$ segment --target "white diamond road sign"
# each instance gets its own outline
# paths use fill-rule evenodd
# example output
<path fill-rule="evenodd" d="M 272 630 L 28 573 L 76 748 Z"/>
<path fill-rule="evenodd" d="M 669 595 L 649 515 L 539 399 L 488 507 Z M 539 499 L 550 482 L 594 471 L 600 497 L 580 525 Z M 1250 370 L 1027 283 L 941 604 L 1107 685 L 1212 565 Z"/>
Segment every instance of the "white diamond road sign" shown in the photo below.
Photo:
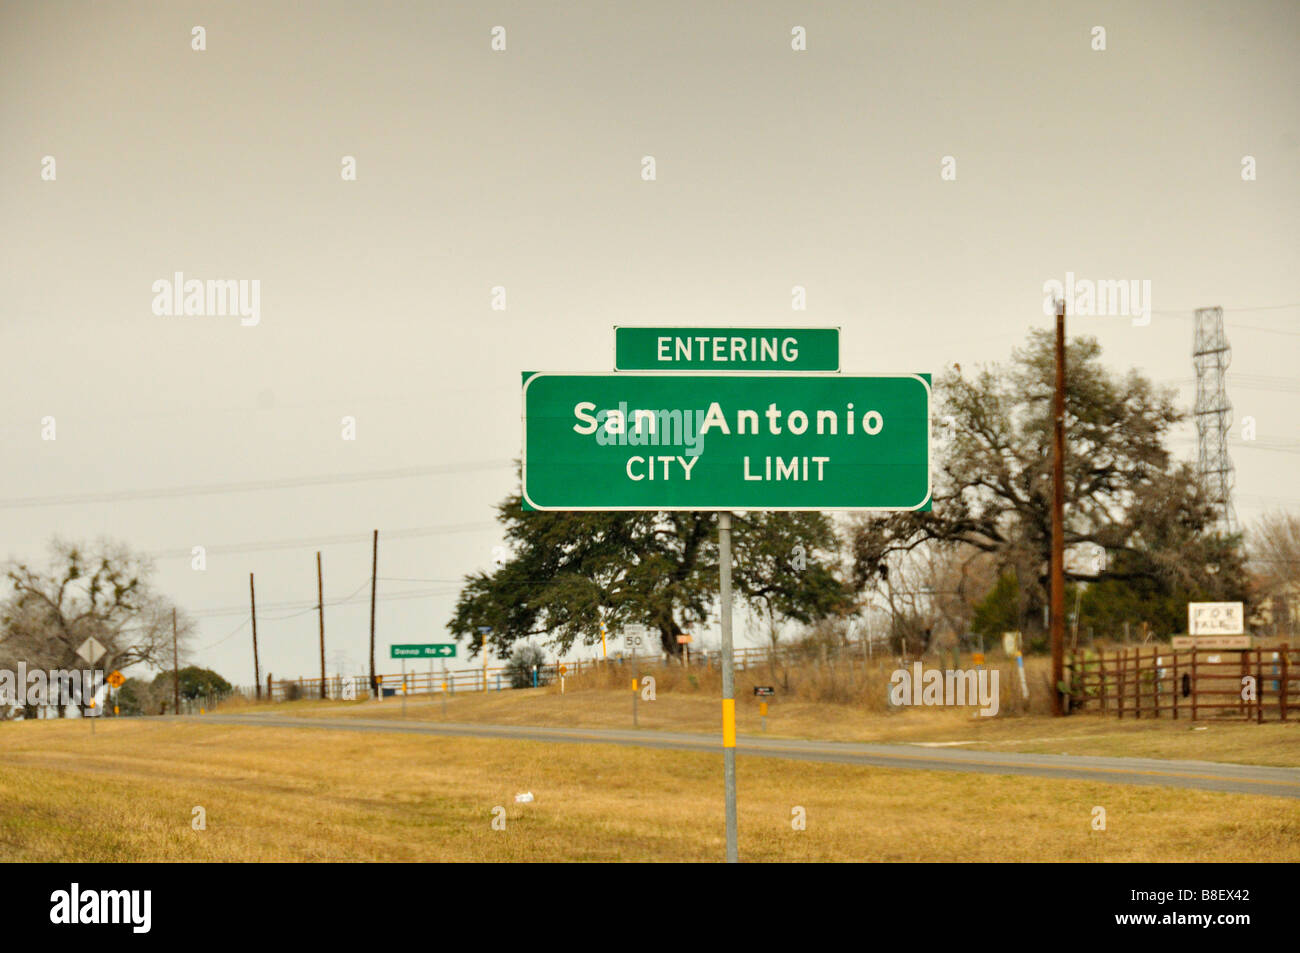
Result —
<path fill-rule="evenodd" d="M 89 664 L 93 665 L 104 655 L 107 650 L 104 646 L 93 637 L 88 637 L 77 650 L 77 654 Z"/>

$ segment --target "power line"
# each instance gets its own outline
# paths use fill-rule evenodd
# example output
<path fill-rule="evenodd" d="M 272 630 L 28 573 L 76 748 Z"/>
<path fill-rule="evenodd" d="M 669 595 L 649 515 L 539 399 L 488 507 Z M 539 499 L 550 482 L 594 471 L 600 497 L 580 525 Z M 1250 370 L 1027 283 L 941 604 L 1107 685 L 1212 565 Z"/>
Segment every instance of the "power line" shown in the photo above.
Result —
<path fill-rule="evenodd" d="M 200 647 L 194 651 L 201 652 L 207 651 L 227 641 L 242 630 L 251 621 L 251 617 L 245 618 L 237 627 L 216 641 L 208 645 Z"/>
<path fill-rule="evenodd" d="M 1227 313 L 1240 313 L 1300 308 L 1300 302 L 1262 306 L 1230 307 L 1225 306 L 1220 309 Z M 1182 308 L 1180 309 L 1168 309 L 1152 310 L 1153 315 L 1190 317 L 1197 308 Z"/>
<path fill-rule="evenodd" d="M 311 537 L 302 537 L 259 542 L 239 543 L 205 547 L 206 554 L 224 555 L 283 549 L 288 549 L 363 542 L 370 542 L 370 532 Z M 385 531 L 385 539 L 414 538 L 460 532 L 469 532 L 497 527 L 497 523 L 489 521 L 474 523 L 452 524 Z M 193 557 L 192 547 L 182 547 L 148 553 L 149 557 L 156 560 Z"/>
<path fill-rule="evenodd" d="M 1300 336 L 1300 330 L 1281 328 L 1274 328 L 1248 324 L 1243 324 L 1232 320 L 1229 330 L 1245 330 L 1293 336 Z M 1221 308 L 1221 312 L 1232 313 L 1240 313 L 1292 309 L 1300 307 L 1300 303 L 1240 308 Z M 1197 309 L 1164 309 L 1151 311 L 1153 316 L 1167 317 L 1192 318 L 1194 313 Z"/>
<path fill-rule="evenodd" d="M 457 585 L 451 588 L 415 590 L 378 596 L 378 601 L 399 601 L 412 598 L 423 598 L 453 594 L 459 591 L 459 580 Z M 316 610 L 317 604 L 314 600 L 308 603 L 299 601 L 272 604 L 264 608 L 272 610 L 301 610 L 282 617 L 270 618 L 266 621 L 278 621 Z M 188 613 L 192 618 L 208 618 L 234 614 L 247 611 L 245 606 L 208 609 Z M 352 595 L 341 600 L 330 601 L 328 605 L 354 604 L 365 600 L 356 600 L 356 595 L 360 593 L 360 588 Z M 263 618 L 261 612 L 263 607 L 259 605 L 259 623 Z M 370 582 L 368 578 L 362 588 Z"/>
<path fill-rule="evenodd" d="M 193 485 L 143 490 L 130 490 L 57 496 L 12 498 L 0 501 L 0 509 L 76 504 L 116 502 L 258 491 L 311 486 L 330 485 L 487 471 L 514 467 L 514 461 L 486 461 L 472 463 L 425 466 L 379 471 L 344 473 L 328 475 L 256 481 Z"/>

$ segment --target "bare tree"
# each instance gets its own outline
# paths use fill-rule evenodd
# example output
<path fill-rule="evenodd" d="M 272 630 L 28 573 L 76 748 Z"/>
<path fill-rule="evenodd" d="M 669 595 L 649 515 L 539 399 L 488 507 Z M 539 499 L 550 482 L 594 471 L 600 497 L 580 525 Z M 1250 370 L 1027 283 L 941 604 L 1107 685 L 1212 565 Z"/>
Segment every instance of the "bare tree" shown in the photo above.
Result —
<path fill-rule="evenodd" d="M 0 608 L 0 662 L 25 662 L 30 667 L 57 669 L 86 668 L 86 663 L 76 652 L 86 639 L 93 637 L 108 650 L 96 665 L 106 671 L 141 664 L 168 670 L 178 661 L 172 658 L 172 604 L 148 586 L 151 567 L 147 559 L 131 553 L 126 547 L 108 540 L 85 546 L 55 539 L 51 547 L 52 556 L 46 569 L 38 569 L 21 560 L 10 564 L 5 574 L 12 591 Z M 177 612 L 177 642 L 188 642 L 195 628 L 191 620 Z"/>
<path fill-rule="evenodd" d="M 1266 611 L 1275 634 L 1294 634 L 1294 621 L 1300 601 L 1300 514 L 1280 512 L 1269 512 L 1257 522 L 1248 535 L 1249 562 L 1253 571 L 1260 598 L 1255 601 Z"/>

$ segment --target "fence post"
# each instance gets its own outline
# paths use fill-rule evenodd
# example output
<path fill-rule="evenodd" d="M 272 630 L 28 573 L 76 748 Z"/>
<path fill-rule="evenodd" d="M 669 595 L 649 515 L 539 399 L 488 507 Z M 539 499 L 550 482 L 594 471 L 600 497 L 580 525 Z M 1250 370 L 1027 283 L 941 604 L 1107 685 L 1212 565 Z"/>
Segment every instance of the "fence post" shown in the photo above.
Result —
<path fill-rule="evenodd" d="M 1256 648 L 1256 718 L 1257 724 L 1263 724 L 1264 697 L 1263 678 L 1262 649 Z"/>
<path fill-rule="evenodd" d="M 1141 706 L 1141 645 L 1134 648 L 1135 655 L 1134 660 L 1134 673 L 1135 677 L 1133 681 L 1134 687 L 1134 717 L 1140 720 Z"/>
<path fill-rule="evenodd" d="M 1103 713 L 1107 711 L 1107 684 L 1104 649 L 1098 652 L 1098 664 L 1099 684 L 1100 706 Z"/>
<path fill-rule="evenodd" d="M 1240 672 L 1241 680 L 1248 676 L 1249 666 L 1248 660 L 1249 650 L 1244 650 L 1239 654 L 1240 666 Z M 1239 714 L 1248 719 L 1250 716 L 1250 712 L 1247 707 L 1246 701 L 1238 691 L 1239 701 Z M 1258 697 L 1258 688 L 1257 686 L 1256 697 Z"/>
<path fill-rule="evenodd" d="M 1153 701 L 1154 717 L 1158 719 L 1160 716 L 1160 689 L 1161 667 L 1160 663 L 1161 657 L 1157 655 L 1158 648 L 1152 647 Z"/>
<path fill-rule="evenodd" d="M 1116 695 L 1118 714 L 1118 718 L 1122 720 L 1124 712 L 1125 665 L 1125 654 L 1126 650 L 1118 650 L 1116 656 L 1117 677 L 1116 682 Z"/>
<path fill-rule="evenodd" d="M 1181 690 L 1181 686 L 1178 674 L 1178 653 L 1175 649 L 1173 655 L 1172 672 L 1173 676 L 1172 683 L 1172 716 L 1174 720 L 1178 720 L 1178 701 Z"/>
<path fill-rule="evenodd" d="M 1197 676 L 1197 658 L 1198 652 L 1193 642 L 1193 647 L 1191 651 L 1191 716 L 1193 721 L 1197 720 L 1198 708 L 1198 696 L 1199 686 Z"/>
<path fill-rule="evenodd" d="M 1287 717 L 1287 708 L 1289 653 L 1289 648 L 1283 647 L 1279 653 L 1281 662 L 1279 687 L 1280 691 L 1279 706 L 1280 721 L 1286 722 Z"/>

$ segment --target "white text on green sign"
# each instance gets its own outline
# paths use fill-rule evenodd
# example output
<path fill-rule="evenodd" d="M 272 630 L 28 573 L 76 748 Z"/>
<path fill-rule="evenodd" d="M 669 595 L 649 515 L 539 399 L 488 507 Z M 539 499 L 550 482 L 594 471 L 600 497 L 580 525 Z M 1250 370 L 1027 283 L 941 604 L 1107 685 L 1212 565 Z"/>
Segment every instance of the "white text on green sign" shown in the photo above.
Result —
<path fill-rule="evenodd" d="M 524 378 L 523 496 L 526 508 L 559 510 L 922 509 L 929 506 L 929 382 L 926 375 L 703 376 L 694 374 L 616 375 L 525 373 Z"/>
<path fill-rule="evenodd" d="M 448 658 L 456 656 L 456 646 L 453 642 L 448 644 L 404 644 L 391 646 L 391 658 Z"/>
<path fill-rule="evenodd" d="M 839 370 L 839 328 L 705 328 L 615 327 L 615 369 L 621 371 L 724 371 L 748 373 L 834 372 Z"/>

